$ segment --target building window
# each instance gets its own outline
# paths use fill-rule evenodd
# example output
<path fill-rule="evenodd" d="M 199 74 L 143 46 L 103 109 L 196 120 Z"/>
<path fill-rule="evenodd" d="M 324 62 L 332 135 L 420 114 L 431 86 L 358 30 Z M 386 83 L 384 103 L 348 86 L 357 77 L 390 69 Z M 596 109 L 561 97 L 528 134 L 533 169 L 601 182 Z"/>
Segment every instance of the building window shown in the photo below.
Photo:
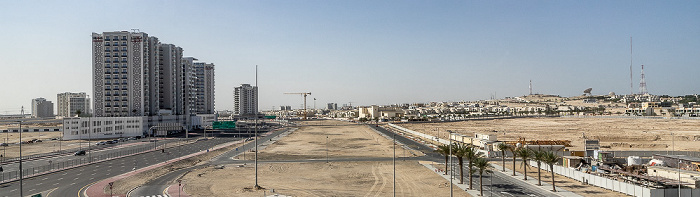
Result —
<path fill-rule="evenodd" d="M 127 47 L 122 47 L 122 51 L 127 51 Z"/>

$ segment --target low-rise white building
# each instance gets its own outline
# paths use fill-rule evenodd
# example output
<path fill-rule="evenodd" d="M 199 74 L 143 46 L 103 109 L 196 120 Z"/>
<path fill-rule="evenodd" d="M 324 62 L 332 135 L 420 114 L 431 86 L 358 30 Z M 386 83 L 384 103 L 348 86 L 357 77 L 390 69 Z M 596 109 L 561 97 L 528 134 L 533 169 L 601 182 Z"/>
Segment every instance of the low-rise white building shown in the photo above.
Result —
<path fill-rule="evenodd" d="M 146 121 L 144 121 L 144 117 L 81 117 L 79 118 L 64 118 L 63 121 L 64 128 L 63 133 L 63 140 L 90 139 L 104 139 L 126 137 L 143 136 L 143 130 L 146 126 Z"/>
<path fill-rule="evenodd" d="M 193 119 L 183 115 L 171 115 L 169 116 L 146 116 L 124 117 L 95 117 L 63 118 L 64 129 L 63 127 L 64 140 L 87 139 L 104 139 L 128 137 L 152 135 L 154 133 L 159 136 L 167 135 L 173 131 L 179 131 L 192 128 L 190 123 Z"/>

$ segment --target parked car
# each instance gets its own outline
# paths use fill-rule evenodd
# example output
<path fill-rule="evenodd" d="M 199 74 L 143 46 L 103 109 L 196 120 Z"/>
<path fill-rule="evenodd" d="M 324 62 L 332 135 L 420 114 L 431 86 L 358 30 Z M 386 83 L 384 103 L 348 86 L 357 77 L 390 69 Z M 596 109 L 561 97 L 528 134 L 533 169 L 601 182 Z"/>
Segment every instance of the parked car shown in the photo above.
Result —
<path fill-rule="evenodd" d="M 106 141 L 106 144 L 114 144 L 114 142 L 112 141 Z"/>
<path fill-rule="evenodd" d="M 106 145 L 106 142 L 102 141 L 103 142 L 98 142 L 94 145 Z"/>
<path fill-rule="evenodd" d="M 0 143 L 0 146 L 8 146 L 8 144 L 6 143 Z"/>
<path fill-rule="evenodd" d="M 87 153 L 83 150 L 82 150 L 75 152 L 74 155 L 77 156 L 82 156 L 86 154 Z"/>
<path fill-rule="evenodd" d="M 119 143 L 119 140 L 112 140 L 112 141 L 114 144 Z"/>

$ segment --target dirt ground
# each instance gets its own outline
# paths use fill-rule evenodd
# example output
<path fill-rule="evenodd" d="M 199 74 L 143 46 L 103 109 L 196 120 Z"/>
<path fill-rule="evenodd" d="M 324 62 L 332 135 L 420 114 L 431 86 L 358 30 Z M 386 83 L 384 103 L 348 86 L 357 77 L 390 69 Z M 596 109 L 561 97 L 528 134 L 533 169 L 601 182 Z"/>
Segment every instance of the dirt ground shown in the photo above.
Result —
<path fill-rule="evenodd" d="M 356 161 L 340 162 L 332 161 L 328 163 L 321 161 L 311 162 L 303 160 L 310 159 L 325 159 L 327 145 L 330 158 L 365 158 L 372 157 L 391 158 L 393 151 L 391 141 L 377 134 L 365 126 L 343 122 L 322 120 L 322 125 L 339 125 L 337 126 L 321 126 L 303 127 L 272 145 L 260 151 L 259 159 L 264 161 L 285 160 L 302 160 L 298 162 L 259 163 L 259 184 L 266 190 L 254 190 L 254 167 L 249 163 L 245 165 L 228 165 L 223 169 L 207 168 L 191 172 L 184 176 L 185 191 L 193 196 L 259 196 L 265 193 L 270 195 L 273 189 L 276 194 L 296 196 L 391 196 L 393 189 L 393 166 L 391 161 Z M 397 160 L 396 170 L 397 196 L 449 196 L 448 181 L 415 161 L 405 161 Z M 457 196 L 467 196 L 466 192 L 457 189 L 453 190 Z M 328 134 L 329 144 L 324 143 Z"/>
<path fill-rule="evenodd" d="M 528 140 L 570 140 L 572 145 L 571 150 L 583 150 L 584 135 L 589 139 L 599 139 L 603 150 L 671 150 L 673 141 L 675 139 L 675 150 L 692 151 L 700 151 L 700 120 L 677 120 L 655 119 L 617 119 L 595 118 L 518 118 L 514 119 L 492 120 L 475 120 L 456 122 L 432 123 L 400 124 L 400 126 L 416 131 L 434 135 L 439 134 L 440 138 L 447 139 L 447 130 L 453 130 L 460 134 L 471 135 L 475 133 L 486 133 L 497 134 L 498 140 L 515 141 L 522 137 Z M 673 132 L 674 138 L 670 137 Z"/>
<path fill-rule="evenodd" d="M 555 175 L 555 186 L 556 186 L 583 196 L 590 197 L 588 196 L 613 197 L 624 197 L 628 195 L 598 187 L 584 184 L 576 180 L 556 174 Z M 551 184 L 551 172 L 543 170 L 541 172 L 542 179 L 542 183 Z M 537 167 L 528 167 L 527 172 L 529 179 L 534 177 L 536 181 L 537 173 Z M 516 171 L 520 173 L 524 172 L 524 167 L 520 161 L 516 161 Z M 506 163 L 505 167 L 512 170 L 512 160 L 506 159 Z M 490 162 L 498 165 L 502 165 L 501 161 L 494 161 Z M 517 177 L 522 179 L 522 175 Z M 500 168 L 496 169 L 497 170 L 503 170 Z M 549 189 L 551 190 L 551 185 Z"/>
<path fill-rule="evenodd" d="M 76 148 L 81 147 L 80 142 L 82 142 L 82 146 L 88 146 L 88 140 L 73 140 L 65 141 L 49 140 L 53 138 L 61 138 L 61 132 L 22 132 L 22 141 L 28 141 L 34 139 L 40 139 L 42 142 L 27 144 L 22 144 L 22 155 L 29 155 L 54 152 L 61 150 Z M 10 132 L 8 133 L 0 133 L 0 142 L 9 141 L 9 146 L 5 147 L 0 147 L 0 153 L 9 158 L 19 157 L 19 144 L 15 144 L 19 142 L 19 133 Z M 97 141 L 93 141 L 94 144 Z"/>

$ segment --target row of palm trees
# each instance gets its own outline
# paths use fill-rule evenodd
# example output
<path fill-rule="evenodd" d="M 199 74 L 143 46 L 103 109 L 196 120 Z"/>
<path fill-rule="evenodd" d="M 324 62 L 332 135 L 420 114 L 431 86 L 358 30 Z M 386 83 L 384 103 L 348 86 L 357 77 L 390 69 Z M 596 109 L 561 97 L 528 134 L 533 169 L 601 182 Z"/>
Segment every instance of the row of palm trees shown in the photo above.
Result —
<path fill-rule="evenodd" d="M 501 151 L 501 154 L 503 165 L 502 171 L 505 171 L 505 155 L 506 151 L 510 151 L 513 155 L 513 176 L 515 176 L 516 158 L 520 158 L 524 167 L 523 179 L 527 181 L 527 170 L 528 166 L 527 164 L 529 160 L 533 160 L 537 162 L 538 178 L 538 185 L 542 186 L 541 181 L 541 164 L 544 163 L 548 165 L 552 169 L 554 164 L 557 163 L 560 158 L 558 155 L 553 152 L 548 151 L 534 150 L 522 147 L 517 147 L 509 145 L 505 143 L 500 143 L 495 146 Z M 552 191 L 556 192 L 554 177 L 554 172 L 551 170 L 552 184 Z"/>
<path fill-rule="evenodd" d="M 445 156 L 445 175 L 447 175 L 448 167 L 448 161 L 450 154 L 457 158 L 459 167 L 459 183 L 463 185 L 463 178 L 464 160 L 468 161 L 469 185 L 469 190 L 473 189 L 472 185 L 473 181 L 473 174 L 478 172 L 479 176 L 479 191 L 483 197 L 483 180 L 482 178 L 484 173 L 492 173 L 491 168 L 483 154 L 479 152 L 476 146 L 468 144 L 453 143 L 450 145 L 439 145 L 435 151 Z M 536 151 L 525 148 L 520 148 L 503 143 L 499 143 L 496 147 L 501 150 L 502 156 L 503 167 L 502 171 L 505 171 L 505 154 L 507 150 L 513 153 L 513 176 L 515 176 L 516 158 L 520 158 L 524 167 L 524 180 L 527 180 L 527 163 L 530 159 L 536 161 L 538 166 L 538 185 L 541 185 L 541 164 L 544 163 L 548 165 L 553 169 L 553 165 L 561 158 L 553 152 L 543 151 Z M 554 172 L 552 171 L 552 183 L 553 191 L 556 192 L 554 178 Z"/>
<path fill-rule="evenodd" d="M 467 145 L 455 143 L 450 145 L 439 145 L 435 151 L 445 156 L 445 175 L 447 175 L 448 167 L 448 161 L 450 154 L 457 158 L 459 167 L 459 183 L 463 184 L 463 180 L 464 175 L 463 171 L 464 167 L 464 160 L 468 161 L 469 185 L 469 189 L 472 190 L 473 176 L 474 172 L 479 174 L 479 191 L 483 197 L 483 173 L 492 173 L 491 166 L 488 162 L 484 157 L 482 153 L 478 152 L 478 148 L 472 145 Z"/>

